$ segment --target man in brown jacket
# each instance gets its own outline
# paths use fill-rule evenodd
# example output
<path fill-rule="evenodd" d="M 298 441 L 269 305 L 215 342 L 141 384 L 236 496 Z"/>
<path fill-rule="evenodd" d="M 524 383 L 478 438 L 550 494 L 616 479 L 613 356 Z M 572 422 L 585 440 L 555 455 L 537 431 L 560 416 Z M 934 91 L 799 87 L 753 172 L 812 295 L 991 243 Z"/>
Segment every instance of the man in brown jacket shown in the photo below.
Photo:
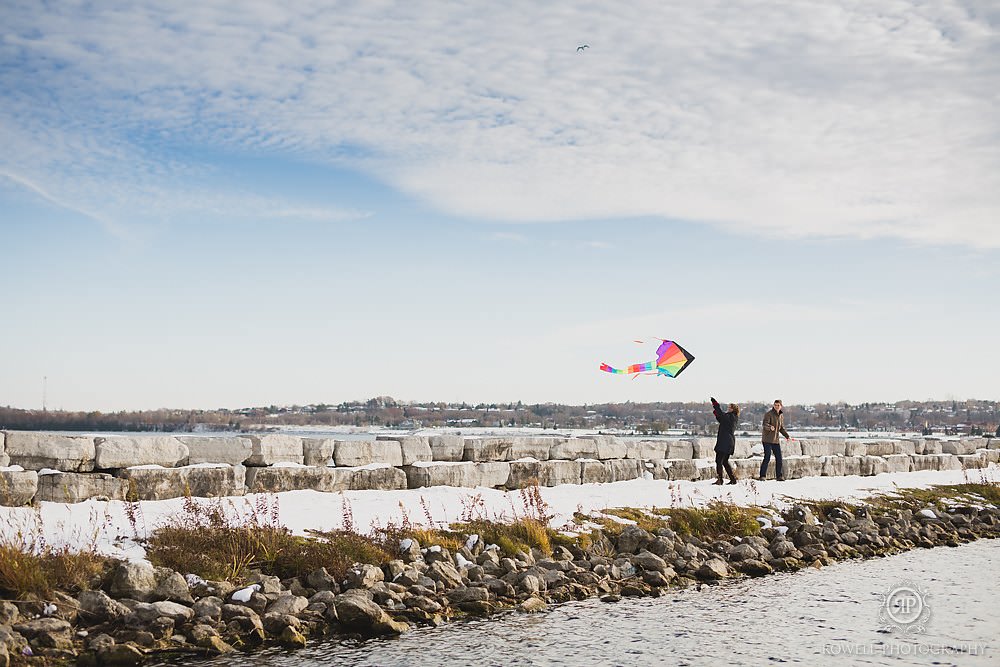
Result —
<path fill-rule="evenodd" d="M 772 409 L 764 414 L 762 429 L 762 442 L 764 449 L 764 458 L 760 469 L 759 480 L 765 480 L 772 452 L 776 461 L 776 479 L 784 482 L 781 447 L 779 435 L 784 435 L 787 442 L 791 438 L 785 429 L 782 409 L 783 405 L 781 400 L 775 400 Z"/>

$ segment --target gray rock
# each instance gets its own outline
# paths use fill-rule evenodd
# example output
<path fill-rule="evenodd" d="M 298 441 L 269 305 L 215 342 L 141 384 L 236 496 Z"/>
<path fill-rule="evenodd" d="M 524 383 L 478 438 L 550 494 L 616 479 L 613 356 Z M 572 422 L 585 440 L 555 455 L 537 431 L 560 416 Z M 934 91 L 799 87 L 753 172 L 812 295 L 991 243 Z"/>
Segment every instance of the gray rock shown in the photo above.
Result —
<path fill-rule="evenodd" d="M 555 459 L 573 461 L 580 458 L 587 459 L 599 459 L 599 454 L 597 441 L 593 439 L 576 438 L 572 438 L 553 445 L 550 449 L 549 454 L 549 459 Z"/>
<path fill-rule="evenodd" d="M 351 489 L 354 473 L 353 469 L 337 468 L 325 466 L 311 466 L 309 467 L 251 467 L 246 469 L 246 489 L 252 493 L 276 493 L 297 490 L 312 490 L 330 493 L 345 491 Z"/>
<path fill-rule="evenodd" d="M 112 596 L 117 599 L 126 598 L 143 601 L 150 600 L 157 586 L 154 567 L 146 561 L 132 561 L 121 563 L 116 569 L 113 576 L 110 591 Z"/>
<path fill-rule="evenodd" d="M 178 603 L 167 601 L 160 601 L 152 603 L 138 603 L 132 611 L 139 619 L 146 623 L 151 622 L 160 617 L 165 617 L 182 622 L 190 620 L 194 617 L 194 609 Z"/>
<path fill-rule="evenodd" d="M 335 465 L 334 456 L 336 439 L 331 438 L 302 438 L 303 458 L 303 463 L 307 466 L 328 466 Z"/>
<path fill-rule="evenodd" d="M 291 615 L 298 614 L 306 609 L 310 602 L 307 598 L 289 594 L 282 594 L 266 608 L 266 614 Z"/>
<path fill-rule="evenodd" d="M 186 496 L 207 497 L 243 496 L 245 492 L 245 468 L 241 466 L 215 467 L 145 468 L 126 468 L 119 471 L 116 475 L 129 481 L 130 489 L 134 489 L 136 500 L 161 500 Z"/>
<path fill-rule="evenodd" d="M 409 629 L 407 624 L 394 621 L 388 614 L 372 601 L 362 596 L 347 594 L 342 594 L 335 599 L 335 606 L 337 617 L 344 626 L 360 633 L 370 635 L 399 634 Z"/>
<path fill-rule="evenodd" d="M 5 450 L 11 464 L 19 465 L 28 470 L 53 469 L 68 472 L 88 472 L 94 470 L 95 448 L 93 438 L 86 436 L 70 436 L 47 433 L 6 431 Z"/>
<path fill-rule="evenodd" d="M 741 572 L 755 577 L 773 573 L 773 568 L 763 561 L 755 559 L 748 559 L 740 562 L 738 568 Z"/>
<path fill-rule="evenodd" d="M 716 558 L 708 559 L 696 572 L 696 576 L 700 579 L 707 580 L 716 580 L 726 578 L 730 575 L 727 565 L 723 560 Z"/>
<path fill-rule="evenodd" d="M 176 438 L 169 436 L 147 436 L 112 436 L 95 438 L 95 468 L 103 470 L 124 468 L 141 465 L 159 465 L 169 468 L 186 465 L 189 455 L 188 447 Z"/>
<path fill-rule="evenodd" d="M 556 486 L 564 484 L 580 484 L 581 478 L 581 464 L 574 460 L 550 460 L 536 462 L 518 461 L 510 462 L 510 475 L 506 485 L 511 488 L 522 488 L 532 483 L 547 487 Z"/>
<path fill-rule="evenodd" d="M 101 590 L 82 591 L 77 598 L 79 607 L 78 617 L 81 625 L 95 625 L 119 619 L 128 615 L 131 611 L 127 606 L 113 599 Z"/>
<path fill-rule="evenodd" d="M 642 551 L 629 559 L 636 566 L 644 570 L 655 571 L 665 573 L 671 568 L 662 558 L 648 551 Z"/>
<path fill-rule="evenodd" d="M 187 447 L 189 453 L 187 463 L 191 465 L 210 463 L 237 465 L 242 465 L 252 455 L 252 444 L 250 439 L 246 437 L 218 436 L 176 436 L 178 440 Z"/>
<path fill-rule="evenodd" d="M 520 603 L 517 607 L 517 611 L 524 613 L 534 613 L 546 610 L 548 605 L 540 598 L 535 596 L 531 596 Z"/>
<path fill-rule="evenodd" d="M 511 444 L 510 438 L 465 438 L 464 445 L 463 460 L 477 462 L 499 462 L 508 461 Z"/>
<path fill-rule="evenodd" d="M 17 622 L 19 618 L 19 611 L 17 606 L 9 602 L 0 600 L 0 626 L 5 625 L 10 626 Z"/>
<path fill-rule="evenodd" d="M 126 481 L 105 473 L 79 473 L 66 472 L 62 473 L 39 475 L 38 480 L 38 486 L 35 501 L 43 501 L 65 503 L 77 503 L 93 498 L 105 498 L 111 500 L 124 500 L 129 486 Z"/>
<path fill-rule="evenodd" d="M 166 600 L 190 605 L 195 601 L 190 593 L 186 579 L 182 575 L 167 568 L 154 568 L 154 573 L 157 581 L 157 585 L 149 600 L 155 601 Z"/>
<path fill-rule="evenodd" d="M 269 434 L 261 436 L 254 435 L 248 436 L 251 442 L 251 454 L 246 460 L 246 466 L 268 466 L 277 463 L 293 463 L 302 464 L 304 460 L 303 442 L 300 437 L 282 434 Z"/>
<path fill-rule="evenodd" d="M 730 560 L 736 562 L 747 560 L 751 560 L 759 558 L 759 555 L 754 547 L 746 543 L 741 543 L 729 549 L 727 553 Z"/>
<path fill-rule="evenodd" d="M 432 453 L 432 461 L 451 462 L 463 461 L 464 452 L 464 437 L 456 435 L 435 435 L 428 438 Z"/>
<path fill-rule="evenodd" d="M 330 591 L 339 592 L 339 587 L 338 583 L 334 577 L 328 573 L 324 566 L 306 576 L 306 582 L 309 587 L 318 591 Z"/>
<path fill-rule="evenodd" d="M 13 470 L 2 470 L 0 474 L 0 506 L 6 506 L 17 507 L 30 503 L 37 491 L 39 477 L 36 471 L 32 470 L 17 471 Z"/>
<path fill-rule="evenodd" d="M 474 488 L 483 485 L 483 477 L 482 470 L 476 462 L 463 462 L 459 463 L 445 463 L 422 465 L 407 467 L 406 472 L 408 488 L 414 489 L 423 487 L 446 486 Z"/>
<path fill-rule="evenodd" d="M 353 440 L 337 440 L 335 445 L 334 460 L 338 467 L 351 467 L 364 466 L 372 464 L 384 464 L 390 466 L 402 466 L 403 462 L 401 444 L 396 440 L 363 441 Z"/>
<path fill-rule="evenodd" d="M 448 562 L 442 561 L 436 561 L 431 564 L 425 574 L 432 580 L 441 582 L 447 588 L 455 588 L 463 584 L 461 576 L 455 567 Z"/>
<path fill-rule="evenodd" d="M 221 598 L 214 596 L 207 596 L 201 598 L 194 603 L 192 609 L 196 617 L 204 617 L 219 621 L 222 617 L 222 608 L 224 603 Z"/>
<path fill-rule="evenodd" d="M 458 604 L 476 601 L 488 601 L 490 598 L 489 590 L 479 587 L 459 587 L 447 592 L 446 595 L 452 604 Z"/>
<path fill-rule="evenodd" d="M 347 574 L 346 581 L 347 588 L 370 588 L 379 582 L 384 581 L 384 574 L 381 568 L 368 564 L 360 564 L 350 569 Z"/>
<path fill-rule="evenodd" d="M 358 468 L 354 469 L 351 484 L 351 490 L 403 490 L 407 488 L 407 479 L 404 471 L 396 467 L 373 468 L 375 469 Z"/>
<path fill-rule="evenodd" d="M 429 597 L 420 595 L 413 595 L 405 597 L 404 602 L 405 606 L 412 608 L 416 608 L 430 614 L 440 613 L 443 607 Z"/>
<path fill-rule="evenodd" d="M 516 460 L 524 458 L 532 458 L 541 461 L 550 459 L 550 451 L 553 446 L 564 440 L 550 437 L 523 437 L 519 436 L 510 439 L 510 448 L 508 452 L 508 456 L 510 460 Z"/>
<path fill-rule="evenodd" d="M 653 536 L 648 532 L 636 526 L 630 525 L 624 528 L 618 538 L 617 543 L 617 548 L 620 553 L 635 553 L 653 541 Z"/>
<path fill-rule="evenodd" d="M 433 460 L 433 454 L 427 436 L 378 436 L 376 440 L 384 440 L 398 443 L 401 454 L 401 465 L 408 466 L 418 462 L 429 462 Z"/>

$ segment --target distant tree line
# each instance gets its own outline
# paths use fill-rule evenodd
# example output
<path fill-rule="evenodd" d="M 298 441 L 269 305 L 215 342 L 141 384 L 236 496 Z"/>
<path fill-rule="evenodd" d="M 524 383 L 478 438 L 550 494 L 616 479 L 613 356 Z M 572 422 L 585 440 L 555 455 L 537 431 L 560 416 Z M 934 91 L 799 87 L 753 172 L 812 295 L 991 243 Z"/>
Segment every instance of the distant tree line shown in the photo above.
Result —
<path fill-rule="evenodd" d="M 126 411 L 107 413 L 16 409 L 9 407 L 0 408 L 0 428 L 18 430 L 111 431 L 135 431 L 254 430 L 273 425 L 299 426 L 312 425 L 413 428 L 437 426 L 466 427 L 536 427 L 545 429 L 588 428 L 655 434 L 671 430 L 694 434 L 713 433 L 716 425 L 707 402 L 612 403 L 573 405 L 554 403 L 489 403 L 401 402 L 386 395 L 363 400 L 329 404 L 248 407 L 239 409 Z M 1000 423 L 1000 402 L 983 400 L 961 401 L 901 401 L 893 403 L 786 405 L 786 420 L 790 427 L 880 431 L 903 430 L 949 433 L 994 434 Z M 756 431 L 770 403 L 743 403 L 740 431 Z"/>

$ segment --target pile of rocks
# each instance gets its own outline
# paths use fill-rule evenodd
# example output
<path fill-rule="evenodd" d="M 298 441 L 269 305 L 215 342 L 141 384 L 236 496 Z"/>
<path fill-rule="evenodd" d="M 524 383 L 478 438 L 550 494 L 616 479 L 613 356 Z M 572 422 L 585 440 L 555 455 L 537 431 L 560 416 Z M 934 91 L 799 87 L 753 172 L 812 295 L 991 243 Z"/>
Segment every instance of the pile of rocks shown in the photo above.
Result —
<path fill-rule="evenodd" d="M 188 495 L 199 497 L 239 496 L 249 492 L 391 490 L 437 486 L 522 488 L 530 479 L 543 486 L 616 482 L 642 478 L 697 481 L 715 476 L 713 438 L 653 439 L 622 439 L 611 436 L 547 437 L 378 436 L 375 440 L 347 440 L 274 434 L 238 436 L 82 435 L 8 431 L 0 433 L 0 505 L 16 506 L 39 501 L 73 503 L 91 499 L 161 500 Z M 786 477 L 872 475 L 880 473 L 981 468 L 1000 461 L 1000 439 L 985 438 L 885 440 L 815 437 L 783 444 Z M 740 476 L 756 476 L 760 465 L 753 439 L 739 438 L 732 464 Z"/>
<path fill-rule="evenodd" d="M 438 546 L 423 548 L 412 538 L 400 542 L 400 557 L 383 565 L 356 564 L 340 582 L 323 568 L 285 581 L 255 572 L 241 590 L 226 581 L 208 581 L 141 562 L 120 563 L 102 590 L 85 591 L 73 597 L 62 593 L 46 602 L 0 602 L 0 667 L 6 667 L 12 654 L 76 660 L 77 665 L 136 665 L 152 653 L 220 654 L 264 644 L 300 647 L 310 638 L 336 633 L 369 636 L 403 633 L 414 625 L 436 626 L 457 615 L 486 615 L 512 609 L 527 613 L 545 609 L 548 604 L 599 596 L 608 603 L 626 596 L 658 596 L 669 587 L 698 585 L 741 576 L 761 576 L 776 571 L 825 566 L 839 560 L 885 555 L 917 547 L 953 546 L 982 537 L 1000 538 L 1000 512 L 996 507 L 954 506 L 944 513 L 934 508 L 873 513 L 863 506 L 852 512 L 834 507 L 821 522 L 807 507 L 795 506 L 781 517 L 762 519 L 759 536 L 702 539 L 661 528 L 652 533 L 630 524 L 617 534 L 597 533 L 586 549 L 576 545 L 556 547 L 550 556 L 535 550 L 507 555 L 473 535 L 456 554 Z"/>

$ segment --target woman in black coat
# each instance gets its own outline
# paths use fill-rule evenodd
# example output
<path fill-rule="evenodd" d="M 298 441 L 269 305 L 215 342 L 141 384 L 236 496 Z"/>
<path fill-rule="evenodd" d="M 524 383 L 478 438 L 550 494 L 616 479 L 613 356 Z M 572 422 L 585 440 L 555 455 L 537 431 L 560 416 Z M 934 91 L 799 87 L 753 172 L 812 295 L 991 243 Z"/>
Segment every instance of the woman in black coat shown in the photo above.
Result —
<path fill-rule="evenodd" d="M 714 414 L 719 424 L 717 442 L 715 446 L 716 458 L 717 479 L 714 484 L 723 485 L 723 468 L 728 475 L 730 484 L 736 484 L 737 480 L 728 459 L 735 452 L 735 429 L 738 423 L 740 408 L 737 404 L 730 403 L 728 411 L 723 413 L 717 400 L 713 396 L 711 400 Z"/>

